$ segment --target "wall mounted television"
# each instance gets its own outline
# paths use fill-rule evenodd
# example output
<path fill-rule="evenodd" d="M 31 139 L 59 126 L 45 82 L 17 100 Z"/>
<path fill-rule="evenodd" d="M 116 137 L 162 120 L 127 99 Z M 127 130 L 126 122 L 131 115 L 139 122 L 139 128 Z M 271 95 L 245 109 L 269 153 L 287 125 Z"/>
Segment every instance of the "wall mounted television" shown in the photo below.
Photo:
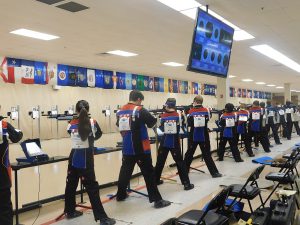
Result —
<path fill-rule="evenodd" d="M 199 8 L 198 8 L 196 21 L 194 29 L 191 50 L 187 70 L 190 71 L 207 74 L 220 77 L 226 78 L 228 73 L 231 51 L 233 41 L 234 29 L 206 12 Z"/>

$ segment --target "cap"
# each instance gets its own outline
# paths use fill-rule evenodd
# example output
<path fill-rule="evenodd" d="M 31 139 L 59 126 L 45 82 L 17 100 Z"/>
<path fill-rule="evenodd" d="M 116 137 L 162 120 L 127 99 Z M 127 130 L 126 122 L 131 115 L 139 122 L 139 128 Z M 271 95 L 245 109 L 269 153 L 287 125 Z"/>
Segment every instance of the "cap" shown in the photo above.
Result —
<path fill-rule="evenodd" d="M 165 104 L 165 106 L 172 108 L 175 108 L 176 106 L 176 99 L 174 98 L 168 98 Z"/>

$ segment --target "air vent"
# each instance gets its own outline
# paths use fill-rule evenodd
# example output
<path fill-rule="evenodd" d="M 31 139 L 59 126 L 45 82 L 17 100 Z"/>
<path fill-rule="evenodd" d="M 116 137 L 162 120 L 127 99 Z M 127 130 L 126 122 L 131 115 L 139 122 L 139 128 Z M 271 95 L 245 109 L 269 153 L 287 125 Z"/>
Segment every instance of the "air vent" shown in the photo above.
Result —
<path fill-rule="evenodd" d="M 71 1 L 71 2 L 66 3 L 61 5 L 55 6 L 57 7 L 65 10 L 71 12 L 77 12 L 85 10 L 89 8 L 89 7 L 82 5 L 78 3 L 74 2 Z"/>
<path fill-rule="evenodd" d="M 36 1 L 41 2 L 49 5 L 56 4 L 56 3 L 64 1 L 65 0 L 38 0 Z"/>

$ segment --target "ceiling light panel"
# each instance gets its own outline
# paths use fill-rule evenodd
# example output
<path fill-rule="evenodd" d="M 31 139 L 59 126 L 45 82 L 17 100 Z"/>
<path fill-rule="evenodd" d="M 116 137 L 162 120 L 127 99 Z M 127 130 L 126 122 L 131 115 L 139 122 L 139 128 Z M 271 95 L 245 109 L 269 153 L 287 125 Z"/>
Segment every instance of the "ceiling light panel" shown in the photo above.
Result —
<path fill-rule="evenodd" d="M 167 6 L 177 11 L 180 11 L 189 9 L 199 7 L 202 5 L 197 2 L 198 1 L 192 0 L 156 0 Z"/>
<path fill-rule="evenodd" d="M 60 37 L 48 34 L 35 31 L 27 29 L 22 28 L 22 29 L 15 30 L 10 32 L 12 34 L 14 34 L 22 36 L 29 37 L 42 40 L 53 40 L 58 38 Z"/>
<path fill-rule="evenodd" d="M 127 57 L 137 56 L 138 54 L 130 52 L 128 52 L 120 50 L 112 50 L 114 51 L 109 51 L 106 53 L 120 56 Z"/>
<path fill-rule="evenodd" d="M 180 67 L 185 65 L 183 64 L 182 64 L 174 62 L 164 62 L 166 63 L 161 63 L 164 65 L 174 67 Z"/>
<path fill-rule="evenodd" d="M 282 64 L 298 72 L 299 74 L 300 70 L 300 65 L 280 52 L 268 45 L 264 44 L 260 45 L 251 46 L 251 48 L 260 53 Z"/>

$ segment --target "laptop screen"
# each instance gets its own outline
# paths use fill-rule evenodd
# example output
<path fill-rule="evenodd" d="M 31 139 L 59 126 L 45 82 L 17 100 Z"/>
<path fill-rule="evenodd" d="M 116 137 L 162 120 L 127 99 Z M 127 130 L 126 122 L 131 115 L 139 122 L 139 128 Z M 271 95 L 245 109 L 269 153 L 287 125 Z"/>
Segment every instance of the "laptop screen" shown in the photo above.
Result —
<path fill-rule="evenodd" d="M 27 152 L 29 155 L 30 156 L 36 155 L 43 154 L 43 153 L 39 146 L 34 142 L 28 142 L 30 143 L 26 143 L 26 146 Z"/>

